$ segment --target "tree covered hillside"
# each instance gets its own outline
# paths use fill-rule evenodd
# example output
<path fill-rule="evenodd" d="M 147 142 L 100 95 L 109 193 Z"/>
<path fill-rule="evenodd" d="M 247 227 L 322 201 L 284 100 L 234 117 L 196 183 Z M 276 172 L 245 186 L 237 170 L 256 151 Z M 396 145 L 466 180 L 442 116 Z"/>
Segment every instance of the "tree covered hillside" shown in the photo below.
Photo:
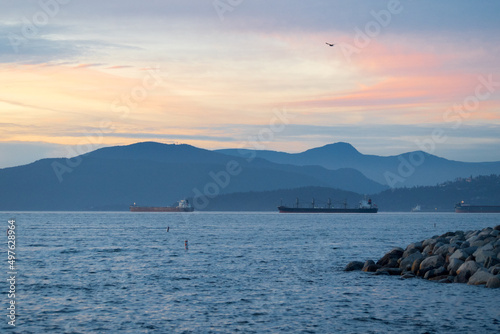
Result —
<path fill-rule="evenodd" d="M 403 211 L 410 210 L 417 205 L 420 205 L 423 211 L 453 211 L 456 203 L 463 201 L 466 203 L 476 205 L 500 205 L 500 175 L 490 175 L 465 178 L 461 178 L 433 186 L 420 186 L 409 188 L 398 188 L 385 191 L 373 196 L 382 211 Z"/>

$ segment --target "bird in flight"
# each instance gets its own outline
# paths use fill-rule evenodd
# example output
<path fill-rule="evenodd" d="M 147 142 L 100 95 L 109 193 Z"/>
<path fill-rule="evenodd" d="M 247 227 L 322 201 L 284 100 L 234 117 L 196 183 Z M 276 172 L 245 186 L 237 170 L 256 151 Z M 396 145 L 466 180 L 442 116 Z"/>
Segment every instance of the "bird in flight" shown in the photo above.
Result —
<path fill-rule="evenodd" d="M 336 44 L 332 44 L 327 42 L 325 43 L 331 47 L 332 47 Z"/>

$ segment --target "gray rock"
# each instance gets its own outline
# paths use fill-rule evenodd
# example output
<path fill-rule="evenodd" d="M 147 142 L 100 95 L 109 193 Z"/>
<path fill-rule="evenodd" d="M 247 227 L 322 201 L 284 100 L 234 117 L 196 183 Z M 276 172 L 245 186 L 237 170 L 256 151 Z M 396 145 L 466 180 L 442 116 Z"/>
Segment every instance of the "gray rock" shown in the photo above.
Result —
<path fill-rule="evenodd" d="M 424 248 L 428 246 L 429 245 L 435 245 L 438 241 L 438 236 L 435 236 L 435 237 L 428 239 L 424 240 L 422 243 L 422 247 Z"/>
<path fill-rule="evenodd" d="M 448 253 L 450 248 L 448 244 L 443 244 L 442 246 L 436 249 L 436 246 L 434 249 L 433 254 L 436 255 L 441 255 L 445 258 Z"/>
<path fill-rule="evenodd" d="M 464 261 L 466 262 L 471 261 L 475 262 L 475 259 L 473 255 L 471 255 Z"/>
<path fill-rule="evenodd" d="M 365 271 L 365 267 L 366 268 L 370 265 L 372 265 L 376 263 L 372 260 L 368 260 L 366 261 L 365 262 L 363 266 L 362 271 Z"/>
<path fill-rule="evenodd" d="M 389 269 L 387 268 L 381 268 L 377 269 L 374 273 L 374 275 L 385 275 L 389 276 L 390 274 L 389 272 L 384 269 Z"/>
<path fill-rule="evenodd" d="M 416 275 L 418 273 L 420 265 L 424 258 L 422 257 L 423 258 L 416 259 L 413 263 L 411 268 L 411 272 L 415 274 Z"/>
<path fill-rule="evenodd" d="M 456 232 L 448 232 L 440 236 L 440 238 L 453 237 L 456 235 Z"/>
<path fill-rule="evenodd" d="M 426 272 L 424 276 L 424 279 L 430 279 L 436 277 L 444 276 L 448 276 L 448 271 L 442 266 L 436 269 L 432 269 Z"/>
<path fill-rule="evenodd" d="M 469 278 L 468 283 L 470 285 L 485 285 L 490 278 L 495 276 L 483 269 L 479 269 Z"/>
<path fill-rule="evenodd" d="M 407 246 L 405 251 L 408 251 L 414 249 L 418 250 L 420 253 L 423 249 L 422 242 L 414 242 L 416 243 L 412 243 Z"/>
<path fill-rule="evenodd" d="M 493 276 L 489 278 L 486 284 L 486 287 L 489 288 L 500 288 L 500 280 L 499 276 Z"/>
<path fill-rule="evenodd" d="M 471 242 L 471 247 L 477 247 L 479 248 L 489 243 L 489 240 L 485 239 L 479 239 L 473 242 Z"/>
<path fill-rule="evenodd" d="M 481 231 L 478 235 L 478 237 L 485 237 L 489 236 L 490 232 L 494 230 L 490 227 L 488 227 L 481 230 Z"/>
<path fill-rule="evenodd" d="M 464 274 L 469 274 L 469 277 L 473 275 L 480 267 L 476 262 L 472 261 L 467 261 L 461 265 L 457 270 L 457 274 L 459 275 L 463 273 Z"/>
<path fill-rule="evenodd" d="M 465 240 L 463 233 L 462 235 L 457 235 L 454 237 L 450 239 L 450 244 L 454 243 L 458 243 L 462 244 Z"/>
<path fill-rule="evenodd" d="M 500 231 L 500 225 L 498 225 L 493 228 L 495 230 L 496 230 Z"/>
<path fill-rule="evenodd" d="M 401 277 L 404 279 L 414 278 L 416 276 L 412 273 L 404 273 Z"/>
<path fill-rule="evenodd" d="M 406 258 L 412 254 L 416 253 L 420 253 L 420 251 L 416 248 L 412 248 L 408 249 L 408 247 L 404 252 L 402 256 L 403 257 L 399 259 L 402 260 L 405 258 Z"/>
<path fill-rule="evenodd" d="M 383 267 L 385 266 L 396 267 L 398 266 L 397 261 L 403 255 L 404 251 L 402 248 L 394 248 L 383 256 L 382 258 L 378 260 L 376 264 L 379 265 Z"/>
<path fill-rule="evenodd" d="M 448 276 L 449 277 L 443 278 L 437 281 L 439 283 L 453 283 L 453 279 Z"/>
<path fill-rule="evenodd" d="M 465 249 L 469 247 L 470 247 L 470 243 L 468 241 L 464 241 L 466 242 L 463 242 L 460 246 L 461 249 Z"/>
<path fill-rule="evenodd" d="M 494 265 L 494 266 L 489 268 L 489 272 L 493 274 L 494 275 L 499 275 L 500 273 L 500 265 Z"/>
<path fill-rule="evenodd" d="M 382 267 L 378 265 L 373 262 L 375 261 L 369 260 L 367 261 L 366 261 L 362 269 L 363 272 L 376 272 L 377 268 L 378 269 Z"/>
<path fill-rule="evenodd" d="M 426 255 L 432 255 L 433 245 L 428 245 L 423 249 L 422 253 Z"/>
<path fill-rule="evenodd" d="M 450 275 L 456 275 L 458 268 L 465 262 L 462 260 L 457 258 L 453 258 L 452 260 L 451 258 L 447 268 L 448 272 L 449 270 Z"/>
<path fill-rule="evenodd" d="M 498 230 L 492 230 L 489 235 L 493 237 L 498 238 L 500 235 L 500 231 Z"/>
<path fill-rule="evenodd" d="M 411 270 L 411 267 L 415 260 L 419 259 L 423 259 L 423 255 L 419 252 L 415 252 L 400 261 L 399 267 L 404 270 Z"/>
<path fill-rule="evenodd" d="M 496 257 L 488 257 L 484 263 L 484 267 L 489 269 L 490 268 L 498 264 L 500 264 L 500 259 L 499 259 Z"/>
<path fill-rule="evenodd" d="M 469 255 L 471 255 L 479 248 L 475 246 L 469 246 L 471 247 L 463 248 L 461 249 Z"/>
<path fill-rule="evenodd" d="M 438 268 L 444 265 L 445 264 L 445 260 L 442 256 L 438 255 L 434 255 L 424 259 L 420 264 L 418 275 L 423 277 L 427 271 Z"/>
<path fill-rule="evenodd" d="M 458 259 L 463 261 L 471 254 L 469 254 L 463 249 L 458 249 L 451 255 L 449 259 L 450 261 L 453 259 Z"/>
<path fill-rule="evenodd" d="M 495 257 L 496 259 L 496 253 L 495 253 L 491 251 L 483 250 L 483 248 L 481 248 L 479 249 L 473 253 L 474 258 L 475 256 L 475 261 L 479 263 L 484 264 L 488 257 Z"/>
<path fill-rule="evenodd" d="M 349 263 L 348 263 L 345 268 L 344 271 L 351 271 L 360 270 L 363 268 L 364 264 L 363 262 L 357 261 L 353 261 Z"/>
<path fill-rule="evenodd" d="M 476 252 L 480 250 L 487 251 L 492 251 L 494 249 L 493 244 L 491 241 L 490 243 L 489 243 L 485 245 L 480 248 L 477 249 L 479 250 L 476 250 Z"/>
<path fill-rule="evenodd" d="M 398 268 L 390 268 L 385 267 L 378 269 L 376 272 L 376 274 L 383 274 L 387 273 L 389 275 L 393 276 L 397 275 L 401 275 L 402 271 L 402 269 Z"/>

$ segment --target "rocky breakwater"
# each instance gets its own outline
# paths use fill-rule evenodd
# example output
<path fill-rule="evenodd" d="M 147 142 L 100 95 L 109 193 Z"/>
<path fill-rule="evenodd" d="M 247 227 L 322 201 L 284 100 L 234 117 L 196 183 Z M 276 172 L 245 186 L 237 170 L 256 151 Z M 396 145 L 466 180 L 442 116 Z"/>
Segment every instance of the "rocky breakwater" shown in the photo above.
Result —
<path fill-rule="evenodd" d="M 500 288 L 500 225 L 493 228 L 489 227 L 482 230 L 464 232 L 462 231 L 450 232 L 408 245 L 406 249 L 398 248 L 392 249 L 376 262 L 369 260 L 365 262 L 355 261 L 350 263 L 345 267 L 345 271 L 360 270 L 378 275 L 397 275 L 403 278 L 409 278 L 418 277 L 441 283 L 466 283 L 472 285 L 484 285 L 488 288 Z"/>

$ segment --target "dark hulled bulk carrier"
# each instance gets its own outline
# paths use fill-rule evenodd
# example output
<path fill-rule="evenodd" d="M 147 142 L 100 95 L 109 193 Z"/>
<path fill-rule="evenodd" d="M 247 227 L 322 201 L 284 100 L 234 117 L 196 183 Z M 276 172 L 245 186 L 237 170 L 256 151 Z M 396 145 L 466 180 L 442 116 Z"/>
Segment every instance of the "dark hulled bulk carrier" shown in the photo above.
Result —
<path fill-rule="evenodd" d="M 378 207 L 372 203 L 371 199 L 365 200 L 360 201 L 358 208 L 348 208 L 345 201 L 343 207 L 335 208 L 337 207 L 332 207 L 331 200 L 328 201 L 327 207 L 316 207 L 313 199 L 311 207 L 299 207 L 299 203 L 297 198 L 296 207 L 279 206 L 278 209 L 280 213 L 378 213 Z"/>

